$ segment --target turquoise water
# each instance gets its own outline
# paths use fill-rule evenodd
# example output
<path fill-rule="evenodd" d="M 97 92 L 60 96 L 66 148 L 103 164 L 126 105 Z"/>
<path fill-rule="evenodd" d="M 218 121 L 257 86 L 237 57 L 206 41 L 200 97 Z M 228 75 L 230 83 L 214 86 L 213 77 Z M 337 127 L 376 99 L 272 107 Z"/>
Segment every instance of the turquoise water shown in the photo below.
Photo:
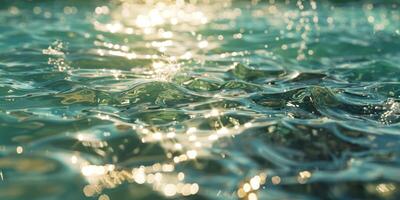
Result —
<path fill-rule="evenodd" d="M 58 200 L 97 199 L 101 200 L 164 199 L 277 199 L 400 199 L 400 1 L 201 1 L 189 3 L 182 1 L 71 1 L 2 1 L 0 8 L 0 200 Z"/>

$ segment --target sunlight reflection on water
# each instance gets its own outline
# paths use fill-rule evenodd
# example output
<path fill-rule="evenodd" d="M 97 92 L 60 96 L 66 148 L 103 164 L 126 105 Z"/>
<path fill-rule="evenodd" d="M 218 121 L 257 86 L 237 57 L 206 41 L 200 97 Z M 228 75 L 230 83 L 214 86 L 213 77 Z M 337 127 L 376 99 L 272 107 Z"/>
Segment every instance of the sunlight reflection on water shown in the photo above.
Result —
<path fill-rule="evenodd" d="M 109 3 L 75 2 L 7 3 L 0 12 L 2 30 L 0 47 L 5 54 L 0 54 L 0 133 L 3 141 L 0 145 L 0 197 L 7 199 L 25 199 L 35 192 L 34 199 L 154 199 L 175 198 L 218 199 L 291 199 L 350 198 L 395 199 L 399 196 L 398 135 L 400 118 L 399 113 L 399 23 L 398 3 L 378 3 L 362 2 L 338 3 L 313 1 L 190 1 L 114 1 Z"/>

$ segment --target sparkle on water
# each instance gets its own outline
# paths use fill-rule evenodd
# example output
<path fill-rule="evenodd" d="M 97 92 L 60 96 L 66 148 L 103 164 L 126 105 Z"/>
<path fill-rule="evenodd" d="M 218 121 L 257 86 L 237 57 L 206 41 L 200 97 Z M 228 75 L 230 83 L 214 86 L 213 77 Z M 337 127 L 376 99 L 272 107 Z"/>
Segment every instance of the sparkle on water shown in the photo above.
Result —
<path fill-rule="evenodd" d="M 17 1 L 5 0 L 0 7 L 0 199 L 12 200 L 43 199 L 75 200 L 80 199 L 115 200 L 142 199 L 370 199 L 400 199 L 400 2 L 395 0 L 381 1 L 302 0 L 230 1 L 193 0 L 89 1 Z"/>

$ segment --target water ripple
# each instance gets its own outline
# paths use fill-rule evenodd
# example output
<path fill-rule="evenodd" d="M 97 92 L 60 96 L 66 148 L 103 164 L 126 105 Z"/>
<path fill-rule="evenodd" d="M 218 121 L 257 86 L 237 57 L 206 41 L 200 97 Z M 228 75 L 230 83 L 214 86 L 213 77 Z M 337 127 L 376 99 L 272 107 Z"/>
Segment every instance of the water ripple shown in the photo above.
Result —
<path fill-rule="evenodd" d="M 3 1 L 0 8 L 0 199 L 14 200 L 35 199 L 238 199 L 399 199 L 400 195 L 400 80 L 399 5 L 398 1 L 271 1 L 124 1 L 68 1 L 59 2 Z"/>

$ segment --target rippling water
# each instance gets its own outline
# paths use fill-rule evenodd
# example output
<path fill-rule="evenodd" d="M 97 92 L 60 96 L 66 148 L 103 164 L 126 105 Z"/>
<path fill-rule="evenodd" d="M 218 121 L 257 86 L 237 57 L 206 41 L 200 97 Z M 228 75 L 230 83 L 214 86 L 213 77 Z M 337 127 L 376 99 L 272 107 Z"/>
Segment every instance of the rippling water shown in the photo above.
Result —
<path fill-rule="evenodd" d="M 114 200 L 143 199 L 370 199 L 400 199 L 400 2 L 396 1 L 242 1 L 202 1 L 189 3 L 182 1 L 69 1 L 2 1 L 0 8 L 0 200 L 55 199 L 71 200 L 84 199 Z"/>

